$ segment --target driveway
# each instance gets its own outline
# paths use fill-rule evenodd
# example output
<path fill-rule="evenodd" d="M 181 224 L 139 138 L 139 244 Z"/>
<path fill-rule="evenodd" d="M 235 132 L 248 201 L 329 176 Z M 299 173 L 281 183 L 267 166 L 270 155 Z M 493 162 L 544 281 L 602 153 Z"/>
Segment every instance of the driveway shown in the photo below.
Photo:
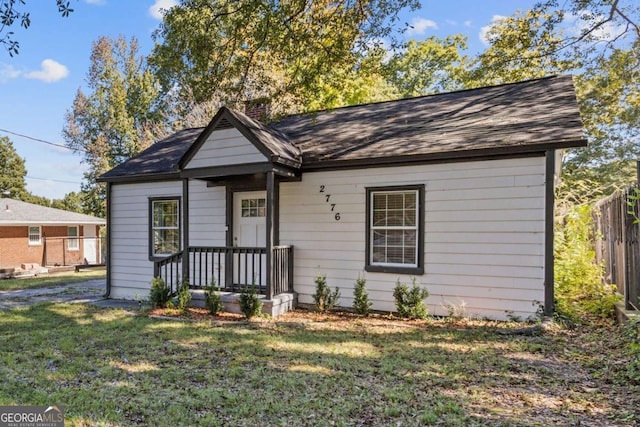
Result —
<path fill-rule="evenodd" d="M 98 303 L 102 300 L 106 287 L 106 279 L 102 278 L 53 287 L 35 288 L 22 290 L 0 291 L 0 310 L 27 306 L 43 302 L 64 302 L 87 303 Z"/>

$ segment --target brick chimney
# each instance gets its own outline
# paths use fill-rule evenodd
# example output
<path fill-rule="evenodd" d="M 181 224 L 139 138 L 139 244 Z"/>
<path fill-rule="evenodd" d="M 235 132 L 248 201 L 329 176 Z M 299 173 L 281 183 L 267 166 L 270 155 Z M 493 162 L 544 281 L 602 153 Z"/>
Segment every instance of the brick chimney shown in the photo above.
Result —
<path fill-rule="evenodd" d="M 269 108 L 270 104 L 268 98 L 260 98 L 244 101 L 244 113 L 249 117 L 255 120 L 263 122 L 267 121 L 269 117 Z"/>

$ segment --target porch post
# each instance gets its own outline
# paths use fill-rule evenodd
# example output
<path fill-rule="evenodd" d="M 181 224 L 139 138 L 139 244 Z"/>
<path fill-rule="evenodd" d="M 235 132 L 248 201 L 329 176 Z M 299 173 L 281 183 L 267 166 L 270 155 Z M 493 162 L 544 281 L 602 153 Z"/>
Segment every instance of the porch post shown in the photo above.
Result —
<path fill-rule="evenodd" d="M 267 172 L 266 197 L 266 270 L 267 281 L 266 296 L 268 300 L 273 298 L 274 269 L 273 260 L 273 248 L 277 243 L 279 239 L 277 231 L 278 229 L 278 187 L 275 174 L 273 170 Z"/>
<path fill-rule="evenodd" d="M 190 280 L 189 269 L 189 193 L 189 179 L 185 177 L 182 181 L 182 220 L 183 245 L 182 258 L 182 280 L 188 279 L 190 285 L 192 285 Z"/>

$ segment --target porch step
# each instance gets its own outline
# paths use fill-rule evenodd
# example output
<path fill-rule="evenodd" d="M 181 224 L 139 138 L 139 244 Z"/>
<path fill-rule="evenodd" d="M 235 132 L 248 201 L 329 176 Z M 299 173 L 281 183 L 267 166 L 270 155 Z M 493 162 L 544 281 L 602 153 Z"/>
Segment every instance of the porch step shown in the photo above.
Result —
<path fill-rule="evenodd" d="M 272 299 L 266 299 L 265 295 L 258 295 L 263 303 L 262 312 L 272 317 L 276 317 L 289 311 L 294 309 L 297 304 L 297 294 L 293 293 L 285 293 L 274 296 Z M 220 292 L 225 312 L 242 314 L 239 303 L 240 293 L 228 292 Z M 203 290 L 191 289 L 192 298 L 191 305 L 195 307 L 205 308 L 205 298 Z"/>

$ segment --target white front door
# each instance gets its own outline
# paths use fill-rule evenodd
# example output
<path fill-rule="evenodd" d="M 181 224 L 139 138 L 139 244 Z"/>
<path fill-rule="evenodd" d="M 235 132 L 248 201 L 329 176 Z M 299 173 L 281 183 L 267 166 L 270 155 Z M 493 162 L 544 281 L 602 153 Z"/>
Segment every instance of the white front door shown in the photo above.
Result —
<path fill-rule="evenodd" d="M 89 225 L 83 226 L 84 238 L 83 240 L 84 244 L 84 259 L 85 263 L 90 264 L 97 264 L 97 250 L 98 242 L 96 236 L 96 229 L 95 225 Z"/>
<path fill-rule="evenodd" d="M 241 248 L 266 248 L 266 191 L 252 191 L 234 193 L 233 242 L 233 246 Z M 233 281 L 235 285 L 245 286 L 255 284 L 262 287 L 266 287 L 266 255 L 254 253 L 248 251 L 234 255 Z"/>

